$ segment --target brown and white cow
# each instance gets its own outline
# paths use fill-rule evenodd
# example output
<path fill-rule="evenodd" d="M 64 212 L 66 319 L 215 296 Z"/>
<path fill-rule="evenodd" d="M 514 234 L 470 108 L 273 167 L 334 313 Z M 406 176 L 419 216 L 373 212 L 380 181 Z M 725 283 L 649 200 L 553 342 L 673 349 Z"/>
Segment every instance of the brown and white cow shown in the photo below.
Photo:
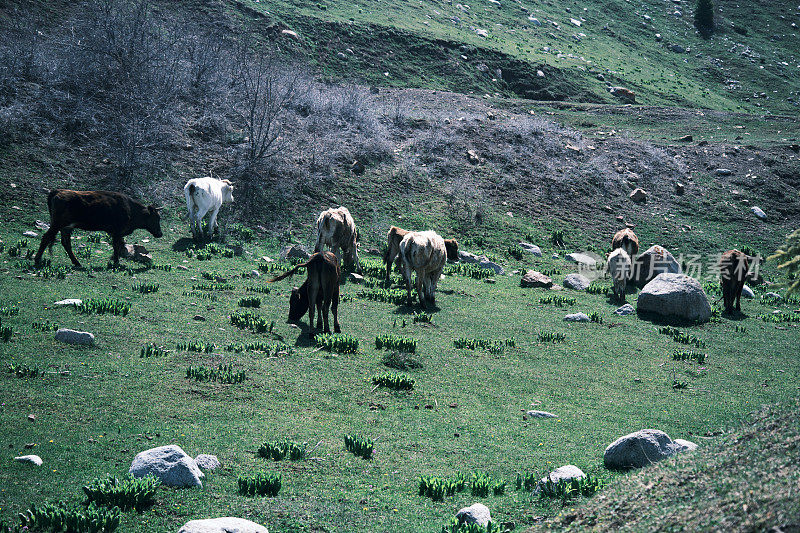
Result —
<path fill-rule="evenodd" d="M 416 272 L 416 287 L 420 302 L 423 306 L 427 306 L 427 301 L 435 305 L 435 291 L 448 256 L 448 247 L 443 238 L 433 231 L 408 232 L 400 243 L 400 255 L 403 265 L 403 275 L 406 282 L 408 294 L 408 304 L 412 306 L 411 287 L 411 275 Z M 457 257 L 457 245 L 453 240 L 450 249 L 450 255 Z"/>
<path fill-rule="evenodd" d="M 327 245 L 334 254 L 339 258 L 339 248 L 344 257 L 343 264 L 346 270 L 360 269 L 357 251 L 358 232 L 353 218 L 346 207 L 330 208 L 320 214 L 317 219 L 318 236 L 314 251 L 319 252 Z"/>
<path fill-rule="evenodd" d="M 386 280 L 390 281 L 391 268 L 392 262 L 395 262 L 397 270 L 401 272 L 402 266 L 402 261 L 400 257 L 400 244 L 403 239 L 410 231 L 392 225 L 388 232 L 387 239 L 387 249 L 383 257 L 386 267 Z M 445 246 L 447 253 L 447 259 L 454 261 L 459 260 L 458 251 L 458 243 L 456 239 L 444 239 Z"/>
<path fill-rule="evenodd" d="M 338 317 L 340 267 L 338 258 L 331 252 L 326 251 L 313 254 L 307 262 L 296 266 L 289 271 L 268 281 L 269 284 L 291 276 L 302 268 L 307 268 L 307 278 L 299 288 L 293 288 L 290 299 L 289 321 L 298 321 L 308 309 L 309 315 L 309 335 L 313 337 L 314 333 L 314 312 L 317 307 L 318 316 L 316 325 L 318 329 L 324 322 L 324 333 L 330 333 L 328 317 L 329 308 L 332 312 L 334 321 L 334 332 L 341 332 Z"/>
<path fill-rule="evenodd" d="M 50 227 L 42 237 L 41 244 L 35 258 L 35 264 L 40 266 L 42 254 L 47 246 L 51 247 L 57 234 L 61 231 L 61 242 L 69 258 L 76 267 L 81 265 L 71 249 L 71 234 L 75 228 L 90 231 L 103 231 L 111 235 L 113 250 L 112 260 L 116 266 L 124 249 L 124 237 L 131 234 L 135 229 L 145 229 L 158 239 L 162 236 L 160 224 L 160 208 L 145 205 L 122 193 L 107 191 L 78 191 L 63 189 L 50 190 L 47 201 L 50 217 Z"/>
<path fill-rule="evenodd" d="M 743 288 L 746 280 L 751 280 L 757 282 L 762 279 L 758 272 L 759 257 L 751 257 L 736 249 L 724 252 L 719 260 L 720 280 L 724 304 L 724 310 L 725 314 L 731 314 L 735 311 L 741 313 L 740 301 Z"/>
<path fill-rule="evenodd" d="M 633 260 L 635 255 L 639 252 L 639 242 L 637 237 L 633 231 L 629 228 L 625 228 L 619 231 L 612 237 L 612 251 L 621 248 L 625 250 L 631 260 Z"/>

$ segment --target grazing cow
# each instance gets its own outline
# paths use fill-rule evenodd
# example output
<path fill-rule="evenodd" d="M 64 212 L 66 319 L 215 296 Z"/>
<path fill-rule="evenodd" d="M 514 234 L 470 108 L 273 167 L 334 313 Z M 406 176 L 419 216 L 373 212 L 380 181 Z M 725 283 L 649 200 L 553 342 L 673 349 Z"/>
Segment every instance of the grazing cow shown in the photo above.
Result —
<path fill-rule="evenodd" d="M 639 250 L 639 242 L 637 237 L 633 231 L 627 227 L 615 233 L 613 237 L 612 242 L 612 251 L 621 248 L 625 250 L 631 260 L 632 260 Z"/>
<path fill-rule="evenodd" d="M 617 248 L 610 253 L 607 259 L 607 269 L 613 281 L 613 292 L 617 300 L 624 303 L 626 298 L 626 284 L 631 274 L 632 268 L 631 260 L 629 255 L 624 248 Z"/>
<path fill-rule="evenodd" d="M 749 256 L 735 248 L 722 254 L 719 262 L 721 287 L 724 303 L 724 313 L 733 314 L 735 305 L 735 310 L 740 313 L 741 309 L 740 302 L 742 290 L 746 280 L 758 282 L 763 280 L 758 272 L 759 258 Z"/>
<path fill-rule="evenodd" d="M 400 244 L 404 237 L 410 232 L 393 225 L 389 230 L 387 237 L 387 250 L 382 260 L 386 263 L 386 280 L 390 281 L 391 267 L 392 262 L 396 262 L 396 268 L 400 271 L 402 267 L 402 261 L 400 257 Z M 454 261 L 459 260 L 458 251 L 458 242 L 454 239 L 444 239 L 445 246 L 447 254 L 447 259 Z"/>
<path fill-rule="evenodd" d="M 422 232 L 408 232 L 400 243 L 400 255 L 403 265 L 403 275 L 405 279 L 408 293 L 408 304 L 412 306 L 411 287 L 411 274 L 416 271 L 416 287 L 420 302 L 424 306 L 429 302 L 435 305 L 435 295 L 436 287 L 442 272 L 448 256 L 448 251 L 444 239 L 431 230 Z"/>
<path fill-rule="evenodd" d="M 318 236 L 314 251 L 320 253 L 325 245 L 329 246 L 338 259 L 340 248 L 344 258 L 343 265 L 346 270 L 360 269 L 357 251 L 358 232 L 353 218 L 346 207 L 330 208 L 320 214 L 317 219 Z"/>
<path fill-rule="evenodd" d="M 217 225 L 216 218 L 223 203 L 233 203 L 233 185 L 228 179 L 221 180 L 210 177 L 195 178 L 188 181 L 183 189 L 189 215 L 189 221 L 193 237 L 197 242 L 201 238 L 210 239 Z M 203 236 L 202 219 L 211 212 L 207 229 L 207 235 Z"/>
<path fill-rule="evenodd" d="M 340 326 L 338 320 L 339 286 L 340 270 L 338 258 L 330 251 L 314 253 L 307 262 L 296 266 L 289 271 L 268 281 L 270 283 L 284 279 L 292 275 L 302 268 L 307 268 L 307 278 L 300 288 L 293 288 L 290 299 L 289 321 L 298 321 L 308 309 L 310 330 L 309 335 L 313 337 L 315 305 L 318 311 L 317 328 L 321 327 L 324 317 L 324 333 L 330 333 L 328 317 L 329 309 L 332 310 L 334 322 L 334 332 L 340 333 Z"/>
<path fill-rule="evenodd" d="M 35 257 L 35 265 L 40 265 L 44 249 L 53 245 L 56 235 L 61 231 L 61 242 L 69 258 L 77 268 L 81 265 L 71 249 L 71 234 L 75 228 L 91 231 L 105 231 L 111 236 L 113 248 L 113 263 L 118 265 L 120 255 L 124 253 L 124 243 L 123 238 L 137 229 L 145 229 L 158 239 L 162 236 L 160 224 L 160 208 L 145 205 L 122 193 L 106 191 L 78 191 L 62 189 L 51 190 L 47 200 L 50 217 L 50 227 L 43 236 L 40 247 Z"/>

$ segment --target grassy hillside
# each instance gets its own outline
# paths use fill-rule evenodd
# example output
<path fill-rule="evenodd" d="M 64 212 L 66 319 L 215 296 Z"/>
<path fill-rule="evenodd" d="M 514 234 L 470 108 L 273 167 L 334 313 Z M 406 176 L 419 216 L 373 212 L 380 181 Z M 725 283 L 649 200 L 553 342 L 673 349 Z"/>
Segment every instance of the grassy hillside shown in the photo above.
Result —
<path fill-rule="evenodd" d="M 533 99 L 612 102 L 605 85 L 623 85 L 635 91 L 640 104 L 686 106 L 721 110 L 794 114 L 800 101 L 800 58 L 797 54 L 800 19 L 794 5 L 762 1 L 752 4 L 719 3 L 716 16 L 718 32 L 709 40 L 702 39 L 693 26 L 694 2 L 604 0 L 588 4 L 574 1 L 543 2 L 478 0 L 463 3 L 422 0 L 417 2 L 373 1 L 317 1 L 247 0 L 236 2 L 298 31 L 311 56 L 324 72 L 338 79 L 360 78 L 381 85 L 421 87 L 520 96 Z"/>

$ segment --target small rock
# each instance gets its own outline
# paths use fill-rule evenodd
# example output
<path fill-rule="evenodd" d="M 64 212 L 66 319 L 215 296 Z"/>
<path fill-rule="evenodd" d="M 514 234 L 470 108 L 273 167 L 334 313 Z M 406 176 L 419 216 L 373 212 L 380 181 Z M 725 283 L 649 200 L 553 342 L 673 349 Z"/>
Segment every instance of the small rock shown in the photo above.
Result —
<path fill-rule="evenodd" d="M 715 175 L 720 176 L 729 176 L 733 174 L 733 171 L 729 169 L 725 168 L 717 168 L 715 171 Z"/>
<path fill-rule="evenodd" d="M 687 440 L 681 439 L 674 439 L 674 443 L 682 448 L 676 451 L 693 451 L 697 449 L 698 445 L 695 443 Z"/>
<path fill-rule="evenodd" d="M 572 465 L 564 465 L 550 472 L 547 476 L 542 478 L 537 485 L 537 492 L 548 482 L 556 483 L 561 482 L 568 482 L 577 479 L 582 479 L 586 477 L 586 475 L 579 467 Z"/>
<path fill-rule="evenodd" d="M 577 313 L 569 314 L 564 317 L 563 321 L 578 322 L 590 322 L 590 317 L 584 313 L 580 312 Z"/>
<path fill-rule="evenodd" d="M 348 276 L 348 280 L 353 283 L 360 284 L 364 283 L 364 278 L 362 275 L 355 273 L 349 273 Z"/>
<path fill-rule="evenodd" d="M 261 276 L 261 275 L 259 271 L 254 269 L 255 270 L 251 270 L 249 277 L 253 278 L 257 278 Z"/>
<path fill-rule="evenodd" d="M 38 233 L 29 230 L 22 233 L 24 237 L 34 238 L 38 237 Z"/>
<path fill-rule="evenodd" d="M 287 245 L 281 250 L 280 255 L 281 260 L 285 260 L 295 258 L 306 260 L 310 258 L 311 254 L 301 245 L 297 244 Z"/>
<path fill-rule="evenodd" d="M 604 465 L 610 469 L 617 469 L 640 468 L 669 457 L 682 449 L 680 446 L 676 445 L 665 432 L 653 429 L 644 429 L 619 438 L 607 447 L 604 453 Z"/>
<path fill-rule="evenodd" d="M 633 201 L 637 203 L 647 202 L 647 192 L 640 188 L 636 188 L 630 193 L 629 198 Z"/>
<path fill-rule="evenodd" d="M 456 514 L 456 518 L 460 524 L 476 524 L 485 528 L 491 521 L 490 509 L 481 503 L 474 503 L 472 506 L 460 509 Z"/>
<path fill-rule="evenodd" d="M 542 254 L 541 248 L 537 246 L 529 243 L 524 242 L 520 242 L 518 246 L 525 251 L 534 255 L 541 258 Z"/>
<path fill-rule="evenodd" d="M 768 218 L 766 214 L 760 207 L 754 206 L 751 208 L 751 212 L 760 219 L 764 220 Z"/>
<path fill-rule="evenodd" d="M 658 275 L 643 288 L 637 300 L 637 307 L 639 311 L 645 311 L 668 317 L 676 317 L 692 321 L 706 322 L 711 316 L 711 306 L 701 285 L 697 280 L 683 274 L 663 273 Z"/>
<path fill-rule="evenodd" d="M 25 463 L 29 463 L 40 467 L 43 463 L 42 459 L 37 455 L 26 455 L 22 456 L 14 457 L 14 461 Z"/>
<path fill-rule="evenodd" d="M 284 29 L 281 31 L 281 35 L 285 37 L 293 39 L 297 41 L 301 40 L 300 39 L 299 34 L 294 31 L 288 29 Z"/>
<path fill-rule="evenodd" d="M 198 321 L 203 321 L 207 320 L 201 315 L 194 315 L 193 318 L 193 320 Z"/>
<path fill-rule="evenodd" d="M 55 335 L 55 340 L 69 344 L 76 345 L 85 345 L 92 346 L 95 342 L 95 337 L 92 333 L 63 328 L 57 331 Z"/>
<path fill-rule="evenodd" d="M 742 297 L 746 298 L 747 299 L 753 299 L 755 296 L 754 292 L 749 286 L 745 285 L 744 285 L 742 289 Z"/>
<path fill-rule="evenodd" d="M 152 256 L 148 252 L 144 246 L 136 244 L 126 244 L 124 250 L 125 257 L 135 262 L 148 263 L 152 262 Z"/>
<path fill-rule="evenodd" d="M 214 470 L 220 467 L 221 463 L 215 455 L 207 454 L 199 454 L 194 459 L 197 466 L 203 470 Z"/>
<path fill-rule="evenodd" d="M 635 311 L 632 305 L 630 304 L 625 304 L 614 311 L 616 315 L 622 316 L 626 316 L 634 313 Z"/>
<path fill-rule="evenodd" d="M 189 267 L 185 265 L 178 265 L 176 268 L 183 271 L 188 271 L 189 269 Z"/>
<path fill-rule="evenodd" d="M 549 412 L 537 410 L 530 410 L 526 412 L 527 416 L 531 418 L 557 418 L 557 415 Z"/>
<path fill-rule="evenodd" d="M 566 275 L 563 282 L 563 286 L 570 289 L 581 291 L 585 291 L 589 286 L 590 282 L 585 276 L 575 273 Z"/>
<path fill-rule="evenodd" d="M 677 140 L 680 142 L 692 142 L 693 140 L 693 136 L 691 135 L 684 135 Z"/>
<path fill-rule="evenodd" d="M 675 190 L 677 195 L 682 196 L 685 192 L 685 186 L 683 183 L 677 182 L 675 185 Z"/>
<path fill-rule="evenodd" d="M 34 422 L 35 422 L 36 418 L 36 416 L 32 414 L 29 414 L 27 418 L 29 421 Z"/>
<path fill-rule="evenodd" d="M 783 299 L 781 295 L 775 292 L 768 292 L 764 294 L 765 298 L 781 300 Z"/>
<path fill-rule="evenodd" d="M 56 302 L 52 305 L 59 307 L 64 306 L 79 306 L 83 303 L 81 299 L 73 298 L 68 298 Z"/>
<path fill-rule="evenodd" d="M 267 528 L 254 522 L 245 519 L 233 517 L 221 517 L 210 519 L 192 520 L 183 525 L 178 533 L 269 533 Z"/>
<path fill-rule="evenodd" d="M 261 259 L 260 260 L 268 263 L 273 262 L 275 261 L 271 258 L 267 256 L 263 256 L 259 258 Z"/>
<path fill-rule="evenodd" d="M 350 167 L 351 172 L 355 174 L 360 175 L 364 173 L 365 172 L 365 168 L 364 164 L 357 160 L 354 160 Z"/>
<path fill-rule="evenodd" d="M 520 285 L 522 287 L 547 288 L 551 287 L 553 284 L 553 280 L 549 277 L 535 270 L 528 270 L 521 280 Z"/>
<path fill-rule="evenodd" d="M 597 263 L 596 259 L 586 254 L 578 252 L 574 252 L 566 255 L 565 258 L 567 261 L 575 263 L 581 266 L 592 268 L 596 267 Z"/>
<path fill-rule="evenodd" d="M 636 103 L 636 96 L 634 92 L 624 87 L 609 87 L 609 93 L 624 102 L 632 104 Z"/>
<path fill-rule="evenodd" d="M 480 164 L 484 161 L 483 160 L 474 149 L 469 149 L 468 151 L 467 149 L 467 154 L 468 162 L 471 164 L 476 165 Z"/>
<path fill-rule="evenodd" d="M 682 46 L 678 44 L 673 44 L 668 47 L 668 48 L 675 53 L 682 54 L 687 52 L 687 50 Z"/>

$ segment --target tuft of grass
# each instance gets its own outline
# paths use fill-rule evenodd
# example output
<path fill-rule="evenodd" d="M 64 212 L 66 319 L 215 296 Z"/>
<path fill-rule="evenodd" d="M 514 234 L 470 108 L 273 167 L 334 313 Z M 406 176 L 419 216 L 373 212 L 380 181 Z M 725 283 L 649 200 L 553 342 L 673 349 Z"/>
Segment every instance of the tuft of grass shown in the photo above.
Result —
<path fill-rule="evenodd" d="M 238 303 L 238 307 L 260 308 L 261 304 L 261 299 L 257 297 L 247 297 L 239 299 Z"/>
<path fill-rule="evenodd" d="M 158 346 L 154 343 L 151 343 L 144 346 L 140 349 L 140 358 L 158 357 L 166 355 L 167 351 L 162 347 Z"/>
<path fill-rule="evenodd" d="M 275 321 L 269 321 L 265 318 L 249 311 L 233 313 L 230 317 L 231 324 L 241 329 L 248 329 L 256 333 L 271 333 L 275 326 Z"/>
<path fill-rule="evenodd" d="M 285 439 L 281 441 L 271 441 L 263 443 L 259 448 L 258 453 L 259 457 L 271 459 L 275 461 L 280 461 L 288 456 L 290 460 L 295 461 L 306 459 L 307 449 L 307 443 L 301 443 Z"/>
<path fill-rule="evenodd" d="M 84 300 L 81 305 L 77 306 L 78 311 L 83 314 L 111 314 L 124 317 L 129 313 L 131 306 L 128 302 L 108 297 L 110 298 L 91 298 Z"/>
<path fill-rule="evenodd" d="M 380 375 L 376 375 L 372 377 L 372 383 L 378 386 L 390 388 L 396 390 L 411 390 L 414 388 L 415 380 L 409 376 L 393 373 L 388 373 Z"/>
<path fill-rule="evenodd" d="M 142 478 L 136 478 L 130 473 L 127 478 L 120 479 L 110 475 L 106 478 L 96 478 L 82 488 L 89 502 L 93 502 L 106 507 L 116 506 L 122 510 L 133 509 L 140 511 L 145 507 L 153 502 L 161 481 L 154 476 L 150 475 Z"/>
<path fill-rule="evenodd" d="M 396 335 L 385 334 L 376 336 L 375 343 L 376 349 L 384 349 L 382 348 L 397 350 L 408 353 L 416 353 L 417 341 L 413 339 Z"/>
<path fill-rule="evenodd" d="M 141 284 L 134 285 L 131 289 L 142 294 L 148 294 L 157 292 L 159 288 L 159 284 L 155 283 L 139 283 Z"/>
<path fill-rule="evenodd" d="M 250 476 L 240 476 L 237 478 L 238 492 L 243 495 L 250 496 L 261 496 L 276 497 L 282 486 L 282 477 L 280 473 L 274 473 L 260 472 Z"/>
<path fill-rule="evenodd" d="M 691 351 L 685 351 L 675 350 L 672 356 L 673 360 L 684 361 L 689 361 L 693 360 L 700 364 L 704 364 L 707 358 L 707 354 L 699 352 Z"/>
<path fill-rule="evenodd" d="M 406 290 L 399 288 L 372 288 L 370 289 L 364 289 L 357 291 L 355 296 L 359 298 L 398 305 L 403 305 L 407 300 L 407 294 Z"/>
<path fill-rule="evenodd" d="M 706 345 L 705 342 L 690 333 L 686 333 L 676 328 L 668 326 L 658 328 L 658 332 L 669 336 L 676 342 L 688 345 L 693 345 L 699 349 L 703 349 Z"/>
<path fill-rule="evenodd" d="M 353 454 L 366 460 L 371 459 L 374 449 L 374 444 L 371 439 L 358 435 L 354 435 L 346 434 L 344 438 L 345 449 Z"/>
<path fill-rule="evenodd" d="M 242 383 L 246 378 L 246 370 L 234 371 L 231 363 L 227 365 L 221 364 L 215 369 L 203 366 L 194 367 L 189 366 L 186 372 L 186 379 L 193 379 L 200 382 L 217 382 L 227 384 Z"/>
<path fill-rule="evenodd" d="M 539 494 L 540 498 L 545 498 L 558 499 L 565 501 L 579 496 L 590 497 L 599 491 L 608 483 L 607 479 L 588 473 L 585 477 L 568 480 L 553 481 L 548 479 L 539 485 Z"/>
<path fill-rule="evenodd" d="M 552 304 L 558 307 L 561 307 L 575 305 L 577 299 L 573 297 L 567 297 L 555 295 L 555 296 L 540 297 L 539 303 L 544 304 Z"/>
<path fill-rule="evenodd" d="M 8 364 L 6 368 L 8 373 L 13 375 L 19 378 L 36 378 L 44 373 L 37 367 L 39 366 L 30 367 L 26 365 L 19 365 L 12 363 Z"/>
<path fill-rule="evenodd" d="M 326 333 L 320 333 L 314 336 L 315 345 L 328 351 L 335 352 L 341 354 L 350 354 L 358 352 L 359 340 L 348 334 L 344 334 L 338 333 L 334 334 Z"/>
<path fill-rule="evenodd" d="M 539 342 L 552 343 L 559 343 L 564 342 L 566 338 L 565 334 L 561 333 L 553 332 L 539 332 L 537 337 Z"/>
<path fill-rule="evenodd" d="M 71 532 L 113 532 L 119 527 L 121 518 L 121 511 L 118 507 L 108 508 L 98 506 L 93 502 L 86 507 L 81 507 L 76 509 L 68 507 L 64 501 L 53 503 L 46 503 L 38 506 L 33 504 L 24 512 L 18 515 L 21 531 L 33 530 L 38 531 L 50 531 L 56 533 L 65 530 Z"/>

